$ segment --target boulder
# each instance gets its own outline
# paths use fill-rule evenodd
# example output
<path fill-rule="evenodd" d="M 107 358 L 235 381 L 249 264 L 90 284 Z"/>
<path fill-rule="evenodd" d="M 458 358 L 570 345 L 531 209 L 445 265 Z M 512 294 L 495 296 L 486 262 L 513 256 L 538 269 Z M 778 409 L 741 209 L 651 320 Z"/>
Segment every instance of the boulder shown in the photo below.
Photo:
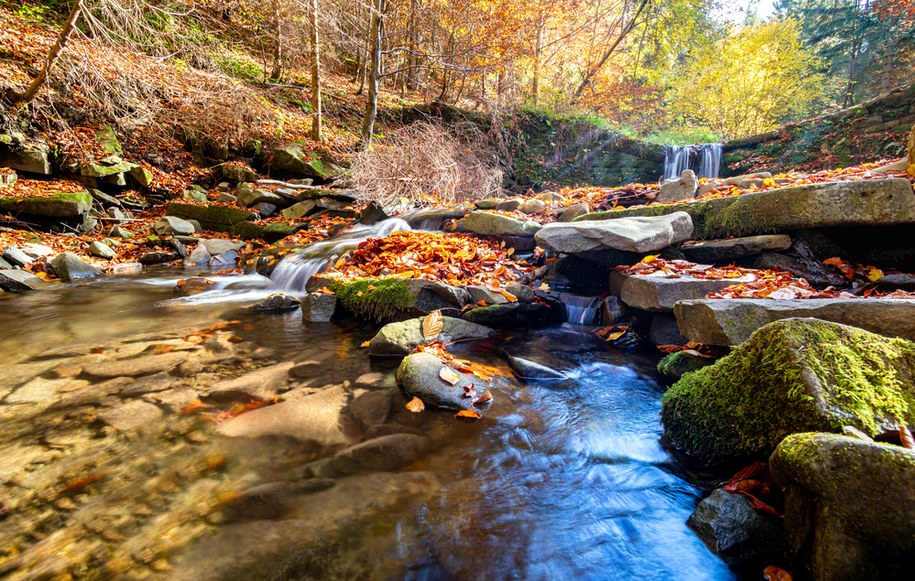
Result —
<path fill-rule="evenodd" d="M 786 435 L 805 431 L 841 432 L 844 426 L 850 425 L 871 436 L 896 429 L 895 417 L 909 424 L 915 423 L 915 344 L 902 339 L 889 339 L 857 328 L 814 319 L 787 319 L 769 324 L 752 335 L 748 341 L 714 364 L 684 376 L 662 398 L 662 421 L 671 443 L 693 457 L 709 464 L 769 455 Z"/>
<path fill-rule="evenodd" d="M 275 312 L 282 313 L 292 311 L 298 309 L 301 305 L 300 300 L 296 297 L 282 293 L 275 293 L 257 302 L 250 307 L 250 310 L 258 312 Z"/>
<path fill-rule="evenodd" d="M 615 220 L 593 221 L 558 222 L 545 225 L 535 236 L 536 243 L 547 250 L 579 255 L 589 252 L 611 250 L 641 253 L 656 251 L 689 239 L 692 233 L 692 221 L 689 215 L 683 212 L 678 212 L 670 215 L 651 217 L 637 217 Z"/>
<path fill-rule="evenodd" d="M 405 356 L 414 350 L 417 346 L 425 343 L 422 332 L 422 317 L 399 322 L 390 323 L 381 328 L 370 342 L 368 349 L 370 355 L 379 356 Z M 442 341 L 455 342 L 489 339 L 495 336 L 496 332 L 490 328 L 456 318 L 445 316 L 443 320 L 443 326 L 442 331 L 438 339 Z"/>
<path fill-rule="evenodd" d="M 73 253 L 64 252 L 50 259 L 48 262 L 55 274 L 65 282 L 67 282 L 84 279 L 94 278 L 103 274 L 101 270 L 92 265 L 87 263 Z"/>
<path fill-rule="evenodd" d="M 351 282 L 334 282 L 331 287 L 342 305 L 353 314 L 360 317 L 379 321 L 424 315 L 435 310 L 451 308 L 459 309 L 471 302 L 470 295 L 462 288 L 422 279 L 385 279 L 383 280 L 362 280 Z M 313 277 L 306 286 L 311 291 L 315 285 L 322 284 L 320 277 Z"/>
<path fill-rule="evenodd" d="M 649 340 L 656 345 L 684 345 L 688 340 L 680 334 L 675 317 L 669 313 L 656 313 L 652 318 L 649 330 Z"/>
<path fill-rule="evenodd" d="M 283 392 L 289 379 L 289 370 L 296 364 L 292 362 L 284 362 L 278 364 L 260 368 L 256 370 L 226 381 L 218 381 L 211 386 L 206 397 L 210 399 L 221 401 L 237 401 L 247 398 L 251 398 L 263 401 L 268 401 Z"/>
<path fill-rule="evenodd" d="M 161 236 L 184 235 L 192 235 L 195 231 L 194 225 L 186 220 L 173 216 L 166 216 L 154 222 L 153 229 L 157 235 Z"/>
<path fill-rule="evenodd" d="M 511 217 L 484 211 L 473 211 L 457 223 L 457 231 L 473 233 L 486 236 L 534 236 L 542 227 L 539 223 L 532 221 L 522 221 Z"/>
<path fill-rule="evenodd" d="M 170 202 L 167 211 L 168 216 L 174 216 L 188 220 L 197 220 L 204 229 L 236 234 L 243 238 L 256 238 L 262 234 L 263 229 L 253 228 L 249 221 L 254 218 L 254 214 L 249 211 L 233 207 L 213 204 L 207 205 L 198 205 L 176 202 Z"/>
<path fill-rule="evenodd" d="M 513 372 L 520 378 L 526 380 L 559 380 L 568 379 L 565 374 L 540 363 L 523 358 L 509 355 L 508 360 L 509 365 Z"/>
<path fill-rule="evenodd" d="M 536 198 L 523 201 L 517 208 L 517 210 L 525 214 L 534 214 L 541 212 L 547 208 L 547 203 L 542 200 Z"/>
<path fill-rule="evenodd" d="M 669 383 L 674 383 L 678 381 L 687 373 L 701 369 L 714 363 L 713 359 L 706 358 L 682 351 L 678 351 L 669 354 L 662 358 L 657 367 L 658 374 Z"/>
<path fill-rule="evenodd" d="M 110 260 L 116 256 L 116 252 L 111 247 L 100 241 L 95 241 L 89 244 L 88 251 L 90 255 L 107 260 Z"/>
<path fill-rule="evenodd" d="M 258 176 L 257 172 L 247 166 L 238 164 L 226 163 L 219 166 L 218 174 L 222 179 L 234 182 L 252 182 L 257 180 Z"/>
<path fill-rule="evenodd" d="M 474 304 L 480 304 L 481 302 L 489 305 L 496 304 L 503 304 L 509 302 L 507 298 L 502 294 L 481 285 L 472 285 L 463 287 L 470 294 L 471 300 Z"/>
<path fill-rule="evenodd" d="M 416 460 L 432 446 L 428 437 L 412 434 L 393 434 L 372 439 L 343 450 L 328 459 L 317 462 L 309 467 L 309 475 L 319 478 L 333 478 L 349 475 L 370 472 L 394 471 L 408 465 Z"/>
<path fill-rule="evenodd" d="M 517 302 L 481 307 L 476 307 L 464 312 L 461 316 L 468 321 L 489 327 L 508 328 L 543 327 L 563 322 L 565 315 L 563 305 L 558 299 L 542 293 L 537 295 L 541 300 L 536 302 L 528 303 Z"/>
<path fill-rule="evenodd" d="M 337 296 L 334 294 L 318 293 L 310 293 L 301 299 L 301 303 L 303 322 L 329 322 L 332 318 L 336 310 L 337 302 Z"/>
<path fill-rule="evenodd" d="M 915 341 L 915 300 L 870 298 L 850 299 L 709 299 L 683 300 L 673 307 L 681 333 L 688 339 L 699 343 L 726 346 L 739 344 L 747 340 L 759 328 L 774 321 L 797 317 L 811 317 L 862 328 L 872 332 L 891 337 L 900 337 Z"/>
<path fill-rule="evenodd" d="M 427 406 L 458 410 L 473 408 L 471 398 L 464 397 L 464 386 L 475 385 L 478 395 L 487 390 L 475 376 L 457 371 L 453 371 L 461 378 L 454 386 L 441 378 L 440 373 L 445 364 L 441 359 L 429 353 L 419 352 L 407 356 L 401 363 L 396 372 L 396 380 L 401 391 L 407 401 L 417 396 Z"/>
<path fill-rule="evenodd" d="M 210 239 L 204 238 L 199 239 L 199 244 L 205 248 L 210 255 L 217 256 L 233 251 L 238 251 L 244 247 L 244 242 L 214 238 Z"/>
<path fill-rule="evenodd" d="M 0 166 L 7 167 L 20 171 L 43 175 L 51 175 L 53 171 L 48 148 L 43 145 L 31 145 L 14 147 L 4 146 L 0 147 Z"/>
<path fill-rule="evenodd" d="M 146 168 L 139 165 L 136 165 L 130 169 L 128 173 L 140 188 L 149 188 L 152 184 L 154 180 L 154 177 L 151 171 Z"/>
<path fill-rule="evenodd" d="M 0 270 L 0 290 L 8 292 L 25 292 L 33 290 L 38 290 L 48 285 L 44 281 L 28 272 L 20 270 Z"/>
<path fill-rule="evenodd" d="M 23 198 L 17 197 L 0 198 L 0 210 L 13 214 L 54 220 L 59 219 L 63 220 L 83 217 L 87 215 L 92 206 L 92 196 L 87 192 L 70 192 L 66 193 L 58 193 L 44 197 Z"/>
<path fill-rule="evenodd" d="M 677 278 L 669 277 L 664 271 L 658 271 L 648 274 L 642 274 L 613 271 L 610 277 L 610 288 L 612 293 L 617 296 L 628 306 L 639 309 L 657 312 L 671 312 L 679 301 L 691 299 L 703 299 L 707 294 L 719 291 L 730 286 L 755 280 L 753 275 L 721 280 L 701 279 L 684 274 Z"/>
<path fill-rule="evenodd" d="M 687 520 L 687 524 L 711 550 L 729 564 L 780 554 L 785 543 L 780 524 L 774 518 L 756 511 L 745 497 L 727 492 L 722 489 L 717 489 L 701 502 Z"/>
<path fill-rule="evenodd" d="M 294 145 L 288 145 L 275 148 L 271 156 L 270 167 L 273 171 L 324 180 L 330 180 L 344 173 L 344 169 L 331 162 L 323 160 L 316 155 L 304 152 L 300 146 Z"/>
<path fill-rule="evenodd" d="M 590 206 L 585 202 L 579 202 L 566 207 L 563 210 L 558 217 L 558 222 L 571 222 L 580 216 L 582 216 L 590 212 Z"/>
<path fill-rule="evenodd" d="M 677 201 L 694 198 L 699 187 L 697 176 L 692 170 L 687 169 L 682 171 L 680 177 L 675 179 L 665 180 L 660 187 L 660 192 L 656 201 L 661 203 Z"/>
<path fill-rule="evenodd" d="M 238 186 L 235 193 L 236 201 L 240 206 L 250 207 L 260 203 L 267 203 L 275 207 L 286 207 L 290 205 L 290 201 L 283 197 L 268 191 L 256 189 L 252 188 L 249 184 L 243 183 Z"/>
<path fill-rule="evenodd" d="M 797 229 L 849 226 L 877 226 L 915 224 L 915 195 L 910 181 L 900 178 L 800 185 L 682 204 L 654 205 L 587 214 L 578 220 L 613 220 L 636 216 L 659 216 L 684 211 L 691 215 L 695 229 L 692 237 L 699 240 L 773 233 Z"/>
<path fill-rule="evenodd" d="M 15 266 L 25 267 L 35 261 L 35 259 L 24 252 L 19 248 L 14 246 L 12 246 L 5 249 L 2 254 L 2 258 L 11 264 Z"/>
<path fill-rule="evenodd" d="M 768 252 L 778 252 L 790 249 L 792 244 L 791 237 L 783 234 L 762 235 L 721 240 L 713 240 L 683 244 L 681 250 L 686 259 L 697 263 L 714 263 L 731 262 L 745 257 L 758 255 Z"/>
<path fill-rule="evenodd" d="M 185 199 L 196 202 L 208 202 L 207 193 L 199 191 L 195 189 L 186 189 L 182 194 L 182 198 Z"/>
<path fill-rule="evenodd" d="M 283 218 L 287 220 L 295 220 L 304 218 L 314 210 L 316 206 L 316 202 L 312 200 L 301 201 L 285 209 L 281 213 Z"/>
<path fill-rule="evenodd" d="M 793 558 L 793 572 L 804 572 L 804 577 L 830 580 L 907 579 L 915 568 L 915 486 L 915 452 L 898 446 L 871 442 L 839 435 L 816 433 L 799 433 L 787 437 L 779 444 L 771 458 L 770 465 L 773 475 L 785 494 L 784 528 L 789 552 Z"/>
<path fill-rule="evenodd" d="M 256 212 L 260 218 L 265 218 L 270 217 L 274 215 L 277 209 L 277 206 L 273 204 L 265 202 L 259 202 L 250 207 L 252 211 Z"/>

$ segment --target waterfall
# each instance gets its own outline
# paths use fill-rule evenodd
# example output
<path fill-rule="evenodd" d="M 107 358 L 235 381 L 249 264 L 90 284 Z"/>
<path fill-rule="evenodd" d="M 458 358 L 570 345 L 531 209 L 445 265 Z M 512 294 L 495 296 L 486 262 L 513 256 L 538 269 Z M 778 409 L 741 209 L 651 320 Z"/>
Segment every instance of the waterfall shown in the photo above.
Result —
<path fill-rule="evenodd" d="M 597 320 L 602 299 L 598 296 L 594 297 L 588 297 L 565 293 L 560 293 L 560 299 L 564 307 L 566 318 L 566 322 L 579 325 L 590 325 L 595 324 Z"/>
<path fill-rule="evenodd" d="M 701 155 L 699 177 L 710 178 L 718 178 L 719 174 L 723 149 L 723 145 L 719 143 L 713 143 L 711 144 L 705 144 L 701 145 Z"/>
<path fill-rule="evenodd" d="M 723 149 L 723 145 L 719 143 L 704 144 L 683 146 L 664 146 L 665 157 L 663 171 L 663 180 L 678 178 L 685 169 L 698 169 L 698 177 L 717 178 L 719 174 Z"/>
<path fill-rule="evenodd" d="M 371 226 L 357 226 L 324 241 L 311 244 L 283 258 L 270 275 L 273 284 L 280 289 L 292 293 L 301 293 L 310 278 L 326 269 L 330 263 L 344 254 L 353 250 L 362 242 L 369 238 L 384 237 L 394 232 L 412 230 L 407 222 L 398 218 L 390 218 Z"/>

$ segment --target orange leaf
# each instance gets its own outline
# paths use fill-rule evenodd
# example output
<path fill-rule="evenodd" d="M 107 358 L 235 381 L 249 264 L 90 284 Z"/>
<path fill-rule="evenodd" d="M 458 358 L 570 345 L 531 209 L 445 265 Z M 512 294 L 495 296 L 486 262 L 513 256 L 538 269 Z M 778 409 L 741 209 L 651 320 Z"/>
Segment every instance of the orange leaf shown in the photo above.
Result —
<path fill-rule="evenodd" d="M 465 419 L 476 420 L 482 418 L 482 414 L 478 411 L 474 409 L 464 409 L 466 410 L 461 410 L 456 413 L 454 417 L 461 419 Z"/>
<path fill-rule="evenodd" d="M 482 393 L 476 398 L 471 402 L 475 405 L 487 403 L 492 401 L 493 397 L 490 391 L 487 391 Z"/>
<path fill-rule="evenodd" d="M 422 412 L 425 408 L 424 404 L 421 399 L 417 397 L 413 397 L 405 406 L 407 410 L 413 413 L 418 413 Z"/>
<path fill-rule="evenodd" d="M 792 581 L 792 576 L 786 571 L 776 566 L 770 565 L 765 568 L 763 572 L 764 578 L 767 581 Z"/>
<path fill-rule="evenodd" d="M 433 340 L 440 335 L 443 327 L 443 320 L 440 309 L 429 313 L 424 319 L 422 323 L 422 331 L 425 342 Z"/>

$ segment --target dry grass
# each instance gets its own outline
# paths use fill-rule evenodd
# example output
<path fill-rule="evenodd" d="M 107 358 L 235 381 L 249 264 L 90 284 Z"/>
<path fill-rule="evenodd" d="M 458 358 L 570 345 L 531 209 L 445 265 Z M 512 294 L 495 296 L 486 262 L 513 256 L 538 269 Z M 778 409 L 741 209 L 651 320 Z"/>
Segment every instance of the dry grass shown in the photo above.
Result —
<path fill-rule="evenodd" d="M 428 205 L 440 203 L 456 203 L 489 197 L 500 190 L 503 178 L 496 153 L 485 136 L 477 126 L 467 123 L 457 124 L 446 128 L 436 123 L 420 122 L 400 128 L 382 142 L 377 142 L 356 156 L 352 168 L 353 185 L 362 201 L 374 200 L 384 202 L 393 202 L 404 197 L 419 205 Z"/>

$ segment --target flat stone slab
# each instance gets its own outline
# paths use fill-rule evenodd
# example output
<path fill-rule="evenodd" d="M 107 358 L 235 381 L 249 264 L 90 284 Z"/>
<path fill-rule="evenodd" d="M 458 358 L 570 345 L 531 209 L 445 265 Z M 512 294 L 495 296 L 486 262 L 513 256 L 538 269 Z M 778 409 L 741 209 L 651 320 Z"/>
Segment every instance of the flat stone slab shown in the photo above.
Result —
<path fill-rule="evenodd" d="M 769 252 L 778 252 L 788 250 L 792 244 L 792 237 L 782 234 L 773 234 L 718 240 L 705 241 L 689 244 L 685 244 L 680 248 L 687 260 L 699 263 L 711 263 L 732 261 L 749 256 L 753 256 Z"/>
<path fill-rule="evenodd" d="M 699 240 L 772 233 L 807 228 L 915 224 L 915 193 L 907 178 L 887 179 L 824 183 L 793 186 L 723 198 L 715 198 L 698 202 L 647 206 L 587 214 L 577 220 L 611 220 L 639 216 L 658 216 L 683 211 L 691 215 L 695 229 L 693 238 Z"/>
<path fill-rule="evenodd" d="M 669 215 L 648 217 L 633 217 L 616 220 L 592 220 L 569 222 L 558 222 L 545 225 L 535 236 L 537 243 L 547 250 L 575 254 L 605 250 L 616 250 L 640 253 L 656 251 L 689 239 L 693 230 L 692 218 L 685 212 L 675 212 Z"/>
<path fill-rule="evenodd" d="M 543 227 L 538 223 L 530 220 L 524 221 L 507 216 L 483 211 L 474 211 L 458 222 L 457 231 L 468 232 L 489 236 L 533 236 Z"/>
<path fill-rule="evenodd" d="M 65 219 L 83 216 L 91 209 L 93 200 L 91 195 L 87 192 L 65 192 L 45 197 L 13 197 L 0 199 L 0 210 L 14 214 L 20 214 L 51 219 Z"/>
<path fill-rule="evenodd" d="M 628 306 L 644 310 L 658 312 L 671 312 L 679 301 L 694 299 L 704 299 L 707 294 L 719 291 L 732 285 L 752 282 L 756 279 L 752 274 L 743 277 L 718 280 L 700 279 L 685 274 L 678 278 L 672 278 L 661 270 L 650 274 L 632 274 L 615 271 L 610 276 L 610 292 L 617 296 Z"/>
<path fill-rule="evenodd" d="M 882 335 L 915 340 L 915 299 L 801 299 L 779 300 L 763 299 L 703 299 L 682 301 L 675 306 L 674 311 L 681 333 L 690 340 L 706 344 L 727 346 L 742 343 L 757 329 L 773 321 L 795 317 L 810 317 L 857 327 Z"/>

